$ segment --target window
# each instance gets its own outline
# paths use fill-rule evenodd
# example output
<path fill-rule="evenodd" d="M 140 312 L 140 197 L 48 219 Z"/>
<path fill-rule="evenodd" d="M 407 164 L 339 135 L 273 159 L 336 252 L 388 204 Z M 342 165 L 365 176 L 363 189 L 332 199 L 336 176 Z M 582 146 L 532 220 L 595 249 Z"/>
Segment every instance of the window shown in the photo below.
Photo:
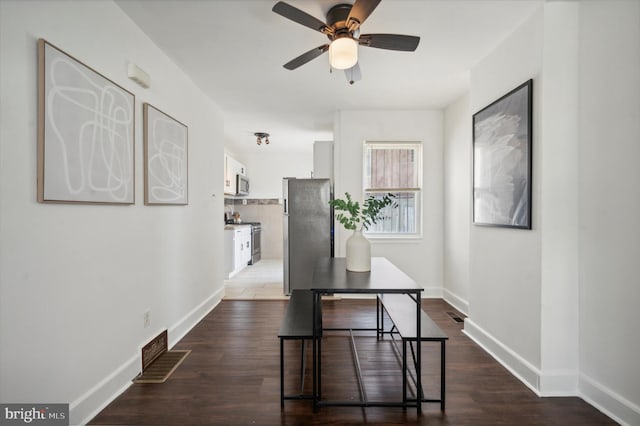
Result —
<path fill-rule="evenodd" d="M 395 194 L 396 207 L 389 206 L 383 210 L 382 219 L 368 229 L 367 234 L 374 236 L 415 236 L 419 235 L 421 185 L 422 181 L 421 154 L 422 145 L 418 142 L 366 142 L 364 153 L 364 193 L 365 199 L 370 196 L 381 197 L 388 193 Z"/>

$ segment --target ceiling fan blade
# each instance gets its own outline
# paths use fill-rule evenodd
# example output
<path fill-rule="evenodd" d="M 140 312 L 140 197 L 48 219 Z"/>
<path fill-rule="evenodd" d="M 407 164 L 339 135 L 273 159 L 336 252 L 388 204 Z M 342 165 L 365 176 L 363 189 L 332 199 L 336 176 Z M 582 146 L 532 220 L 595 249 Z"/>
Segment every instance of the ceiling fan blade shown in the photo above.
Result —
<path fill-rule="evenodd" d="M 360 36 L 358 40 L 359 44 L 365 46 L 383 49 L 403 51 L 415 51 L 420 41 L 420 37 L 394 34 L 366 34 Z"/>
<path fill-rule="evenodd" d="M 281 1 L 280 1 L 273 6 L 272 11 L 280 15 L 297 23 L 317 31 L 327 34 L 334 32 L 325 23 L 301 10 L 286 3 Z"/>
<path fill-rule="evenodd" d="M 326 44 L 315 48 L 295 58 L 284 65 L 284 69 L 293 70 L 303 65 L 319 56 L 323 53 L 328 50 L 330 44 Z"/>
<path fill-rule="evenodd" d="M 358 28 L 368 17 L 378 5 L 382 0 L 356 0 L 352 7 L 348 17 L 346 21 L 347 28 L 352 32 L 358 29 Z"/>
<path fill-rule="evenodd" d="M 349 84 L 353 84 L 361 79 L 361 71 L 359 65 L 359 63 L 357 63 L 351 68 L 345 69 L 345 75 Z"/>

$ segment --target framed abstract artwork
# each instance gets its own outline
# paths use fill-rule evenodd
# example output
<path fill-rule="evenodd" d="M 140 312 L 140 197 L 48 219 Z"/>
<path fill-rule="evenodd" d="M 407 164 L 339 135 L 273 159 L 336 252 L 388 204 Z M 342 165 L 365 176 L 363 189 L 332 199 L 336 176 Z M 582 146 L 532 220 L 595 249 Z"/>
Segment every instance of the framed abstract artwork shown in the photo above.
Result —
<path fill-rule="evenodd" d="M 533 81 L 529 80 L 498 99 L 473 115 L 473 223 L 477 225 L 527 229 L 531 229 L 532 173 L 532 99 Z"/>
<path fill-rule="evenodd" d="M 37 200 L 43 203 L 82 203 L 133 204 L 135 200 L 134 189 L 134 95 L 96 71 L 41 38 L 38 43 L 38 161 Z"/>
<path fill-rule="evenodd" d="M 143 106 L 144 135 L 145 205 L 188 205 L 188 127 L 146 102 Z"/>

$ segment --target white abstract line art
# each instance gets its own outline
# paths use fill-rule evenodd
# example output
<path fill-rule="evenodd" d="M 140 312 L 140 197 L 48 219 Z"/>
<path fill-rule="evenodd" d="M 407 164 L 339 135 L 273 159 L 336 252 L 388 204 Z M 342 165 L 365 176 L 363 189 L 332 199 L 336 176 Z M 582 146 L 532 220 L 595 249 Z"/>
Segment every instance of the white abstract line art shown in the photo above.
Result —
<path fill-rule="evenodd" d="M 133 96 L 107 79 L 48 44 L 45 51 L 45 86 L 44 197 L 45 201 L 65 201 L 123 203 L 134 203 L 133 172 L 134 168 L 133 137 Z"/>
<path fill-rule="evenodd" d="M 147 174 L 146 172 L 145 203 L 150 204 L 187 204 L 188 199 L 187 168 L 187 127 L 149 104 L 144 104 L 145 122 L 145 147 Z"/>

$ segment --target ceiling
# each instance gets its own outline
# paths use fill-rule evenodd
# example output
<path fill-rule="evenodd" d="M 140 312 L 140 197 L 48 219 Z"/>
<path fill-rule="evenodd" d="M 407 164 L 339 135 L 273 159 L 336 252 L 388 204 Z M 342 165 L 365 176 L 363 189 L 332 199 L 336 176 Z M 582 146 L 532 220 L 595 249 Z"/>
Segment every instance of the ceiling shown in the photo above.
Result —
<path fill-rule="evenodd" d="M 281 66 L 300 54 L 327 42 L 326 36 L 288 20 L 270 10 L 277 0 L 115 0 L 120 7 L 224 112 L 225 147 L 249 154 L 267 149 L 277 151 L 311 150 L 313 141 L 333 139 L 333 115 L 340 110 L 394 109 L 442 109 L 468 90 L 470 68 L 490 52 L 537 9 L 543 0 L 383 0 L 362 26 L 361 33 L 395 33 L 421 36 L 420 44 L 414 53 L 359 47 L 359 59 L 363 79 L 349 86 L 343 71 L 330 72 L 327 53 L 292 72 Z M 292 5 L 324 21 L 326 12 L 341 0 L 286 0 Z M 257 146 L 253 132 L 271 133 L 271 145 Z"/>

